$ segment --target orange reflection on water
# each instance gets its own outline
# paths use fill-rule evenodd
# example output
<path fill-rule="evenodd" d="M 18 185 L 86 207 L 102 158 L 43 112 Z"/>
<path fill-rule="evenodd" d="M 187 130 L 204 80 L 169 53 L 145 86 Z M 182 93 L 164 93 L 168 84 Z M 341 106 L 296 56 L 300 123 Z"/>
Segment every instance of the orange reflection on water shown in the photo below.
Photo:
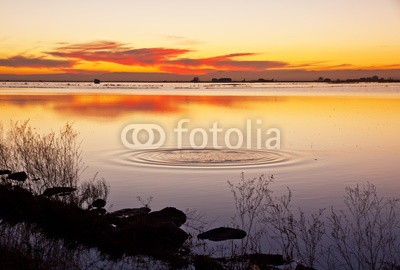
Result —
<path fill-rule="evenodd" d="M 38 94 L 32 95 L 0 95 L 1 120 L 18 119 L 40 119 L 40 125 L 47 120 L 47 125 L 56 127 L 61 126 L 60 122 L 70 121 L 91 123 L 97 130 L 98 135 L 104 133 L 104 119 L 108 121 L 110 126 L 106 129 L 107 134 L 116 133 L 112 136 L 116 138 L 118 133 L 127 122 L 151 122 L 161 124 L 172 130 L 181 118 L 190 118 L 189 128 L 201 127 L 207 129 L 216 121 L 223 127 L 236 127 L 244 129 L 247 120 L 262 120 L 261 128 L 278 127 L 281 131 L 283 145 L 291 149 L 336 149 L 340 148 L 353 150 L 359 147 L 391 148 L 399 146 L 400 128 L 400 99 L 394 98 L 367 97 L 313 96 L 195 96 L 173 95 L 119 95 L 95 93 L 95 94 L 47 95 Z M 101 121 L 102 125 L 96 125 L 97 121 Z"/>
<path fill-rule="evenodd" d="M 112 118 L 129 114 L 135 111 L 153 113 L 177 113 L 186 111 L 191 106 L 195 104 L 205 104 L 209 106 L 236 107 L 243 107 L 247 105 L 245 102 L 258 101 L 275 101 L 285 99 L 282 97 L 253 97 L 245 96 L 241 97 L 221 96 L 193 96 L 171 95 L 137 95 L 139 96 L 129 95 L 98 94 L 92 95 L 78 95 L 0 95 L 0 104 L 6 105 L 8 104 L 18 106 L 32 106 L 37 105 L 51 108 L 58 113 L 71 115 L 78 115 Z"/>

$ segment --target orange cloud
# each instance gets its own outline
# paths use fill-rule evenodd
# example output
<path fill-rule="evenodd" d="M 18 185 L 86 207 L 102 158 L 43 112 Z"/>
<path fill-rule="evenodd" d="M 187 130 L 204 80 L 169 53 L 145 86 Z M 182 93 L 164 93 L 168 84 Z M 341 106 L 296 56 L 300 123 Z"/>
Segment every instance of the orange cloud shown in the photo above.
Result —
<path fill-rule="evenodd" d="M 159 65 L 180 55 L 190 52 L 192 50 L 184 49 L 162 48 L 143 48 L 135 49 L 126 47 L 124 44 L 115 42 L 105 41 L 100 41 L 96 42 L 93 42 L 81 44 L 75 44 L 59 47 L 56 51 L 46 52 L 49 54 L 56 57 L 71 59 L 82 60 L 92 62 L 96 62 L 100 61 L 120 64 L 123 65 L 131 65 L 146 66 Z"/>
<path fill-rule="evenodd" d="M 215 71 L 215 69 L 206 68 L 198 67 L 182 66 L 184 65 L 178 66 L 180 65 L 163 65 L 165 66 L 161 66 L 160 69 L 165 72 L 170 73 L 185 75 L 205 75 Z"/>
<path fill-rule="evenodd" d="M 76 44 L 73 44 L 61 43 L 66 46 L 62 46 L 57 48 L 60 50 L 66 51 L 87 50 L 99 50 L 116 49 L 120 49 L 124 48 L 125 44 L 117 42 L 111 41 L 94 41 L 92 42 Z"/>
<path fill-rule="evenodd" d="M 67 59 L 82 60 L 92 62 L 107 62 L 130 66 L 157 66 L 161 71 L 170 72 L 181 74 L 206 74 L 210 72 L 219 70 L 228 71 L 260 71 L 273 68 L 283 68 L 289 66 L 288 63 L 280 61 L 258 61 L 236 60 L 240 57 L 254 56 L 254 53 L 237 53 L 205 58 L 183 58 L 182 56 L 192 51 L 188 49 L 160 48 L 140 48 L 136 49 L 128 47 L 126 44 L 109 41 L 98 41 L 80 44 L 72 44 L 59 47 L 54 51 L 46 52 L 52 56 Z"/>
<path fill-rule="evenodd" d="M 209 58 L 195 59 L 186 58 L 169 61 L 165 64 L 168 64 L 160 69 L 165 70 L 179 70 L 192 69 L 197 68 L 204 72 L 211 71 L 221 70 L 226 71 L 261 71 L 273 68 L 284 68 L 289 66 L 289 64 L 285 62 L 277 61 L 258 61 L 236 60 L 237 57 L 252 56 L 256 54 L 252 53 L 237 53 L 235 54 L 231 54 L 213 57 Z"/>

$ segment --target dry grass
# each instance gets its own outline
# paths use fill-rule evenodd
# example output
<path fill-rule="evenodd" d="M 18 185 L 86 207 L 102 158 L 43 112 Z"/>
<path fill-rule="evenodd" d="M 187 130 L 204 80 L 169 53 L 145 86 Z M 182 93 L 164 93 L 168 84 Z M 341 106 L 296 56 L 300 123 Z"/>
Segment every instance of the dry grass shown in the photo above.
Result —
<path fill-rule="evenodd" d="M 318 267 L 318 269 L 345 269 L 354 270 L 399 269 L 400 257 L 400 240 L 398 236 L 400 231 L 399 208 L 399 198 L 387 198 L 379 196 L 376 187 L 369 183 L 363 186 L 347 187 L 344 198 L 345 208 L 338 211 L 332 207 L 330 215 L 326 213 L 325 209 L 320 209 L 307 215 L 300 207 L 295 210 L 292 204 L 292 193 L 288 187 L 287 193 L 280 196 L 274 196 L 270 188 L 273 178 L 264 176 L 246 179 L 242 173 L 239 183 L 235 185 L 228 183 L 233 195 L 237 212 L 235 218 L 239 227 L 248 231 L 249 237 L 244 243 L 240 254 L 259 252 L 274 252 L 275 249 L 267 251 L 262 242 L 274 241 L 274 246 L 280 247 L 279 251 L 289 261 L 293 259 L 311 267 Z"/>
<path fill-rule="evenodd" d="M 81 155 L 80 144 L 78 140 L 78 134 L 73 128 L 72 124 L 67 123 L 57 132 L 52 131 L 45 134 L 32 127 L 27 120 L 22 122 L 10 122 L 6 133 L 0 124 L 0 168 L 4 169 L 8 169 L 14 172 L 25 171 L 29 177 L 23 186 L 34 194 L 38 195 L 43 193 L 46 188 L 57 187 L 65 187 L 76 188 L 77 191 L 68 196 L 54 196 L 54 198 L 69 203 L 74 203 L 81 207 L 87 207 L 96 199 L 100 198 L 106 200 L 109 193 L 109 187 L 104 179 L 98 177 L 96 173 L 91 180 L 86 181 L 82 181 L 80 177 L 85 168 Z"/>

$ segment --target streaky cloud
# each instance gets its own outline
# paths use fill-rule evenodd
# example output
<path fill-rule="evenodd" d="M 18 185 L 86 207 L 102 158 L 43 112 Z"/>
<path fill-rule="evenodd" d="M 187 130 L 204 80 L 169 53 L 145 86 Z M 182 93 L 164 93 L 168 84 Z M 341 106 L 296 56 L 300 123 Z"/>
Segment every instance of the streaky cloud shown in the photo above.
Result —
<path fill-rule="evenodd" d="M 185 49 L 158 47 L 150 48 L 131 48 L 123 43 L 111 41 L 93 41 L 93 42 L 74 44 L 69 44 L 56 48 L 56 50 L 47 52 L 47 54 L 64 59 L 73 59 L 77 61 L 100 62 L 105 62 L 114 63 L 127 66 L 153 66 L 164 72 L 171 72 L 179 74 L 205 74 L 211 72 L 220 70 L 225 71 L 233 70 L 238 71 L 260 71 L 272 68 L 283 68 L 288 66 L 288 63 L 280 61 L 260 61 L 239 60 L 236 58 L 253 56 L 257 54 L 252 52 L 234 53 L 205 58 L 197 58 L 181 57 L 193 51 L 190 49 Z M 181 37 L 173 37 L 176 39 Z"/>
<path fill-rule="evenodd" d="M 140 66 L 146 66 L 159 65 L 168 60 L 192 51 L 188 49 L 180 49 L 157 47 L 159 48 L 138 48 L 138 49 L 126 47 L 125 44 L 109 41 L 97 41 L 93 42 L 78 44 L 70 44 L 66 46 L 59 47 L 54 51 L 47 52 L 47 54 L 57 57 L 70 59 L 81 60 L 92 62 L 99 62 L 99 61 L 131 66 L 137 65 Z"/>
<path fill-rule="evenodd" d="M 72 44 L 68 43 L 64 43 L 61 45 L 64 45 L 59 47 L 56 49 L 63 51 L 71 51 L 92 50 L 99 50 L 116 49 L 120 49 L 124 48 L 125 44 L 119 42 L 111 41 L 91 41 L 93 42 L 82 43 Z"/>
<path fill-rule="evenodd" d="M 22 67 L 45 68 L 54 68 L 71 67 L 74 65 L 74 61 L 60 59 L 51 59 L 32 57 L 28 57 L 20 55 L 17 55 L 12 57 L 0 59 L 0 66 L 7 67 Z"/>

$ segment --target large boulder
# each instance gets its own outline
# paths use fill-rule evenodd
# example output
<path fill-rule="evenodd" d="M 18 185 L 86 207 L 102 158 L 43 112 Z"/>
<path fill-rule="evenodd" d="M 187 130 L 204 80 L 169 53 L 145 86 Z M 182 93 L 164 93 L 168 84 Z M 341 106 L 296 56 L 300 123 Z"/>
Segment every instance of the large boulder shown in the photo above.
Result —
<path fill-rule="evenodd" d="M 112 215 L 121 214 L 125 214 L 126 218 L 119 219 L 119 221 L 114 220 L 118 228 L 121 228 L 121 233 L 125 235 L 126 239 L 130 241 L 139 244 L 144 249 L 151 253 L 162 253 L 168 250 L 175 250 L 181 247 L 182 245 L 187 239 L 189 235 L 179 227 L 186 221 L 186 215 L 181 211 L 172 207 L 168 207 L 161 210 L 148 213 L 151 210 L 147 208 L 140 208 L 135 210 L 131 209 L 124 209 L 110 214 Z M 132 216 L 132 214 L 142 213 L 135 216 Z"/>
<path fill-rule="evenodd" d="M 144 215 L 148 214 L 151 210 L 147 207 L 142 207 L 140 208 L 126 208 L 109 213 L 108 215 L 113 217 L 124 218 L 130 218 Z"/>
<path fill-rule="evenodd" d="M 226 227 L 220 227 L 205 232 L 198 235 L 198 239 L 202 239 L 202 240 L 206 239 L 212 241 L 221 241 L 233 239 L 243 239 L 247 235 L 245 231 L 238 229 Z"/>
<path fill-rule="evenodd" d="M 186 221 L 187 218 L 185 213 L 173 207 L 167 207 L 163 209 L 158 211 L 151 212 L 147 215 L 146 219 L 154 223 L 167 222 L 171 222 L 175 224 L 178 227 L 182 226 Z"/>

